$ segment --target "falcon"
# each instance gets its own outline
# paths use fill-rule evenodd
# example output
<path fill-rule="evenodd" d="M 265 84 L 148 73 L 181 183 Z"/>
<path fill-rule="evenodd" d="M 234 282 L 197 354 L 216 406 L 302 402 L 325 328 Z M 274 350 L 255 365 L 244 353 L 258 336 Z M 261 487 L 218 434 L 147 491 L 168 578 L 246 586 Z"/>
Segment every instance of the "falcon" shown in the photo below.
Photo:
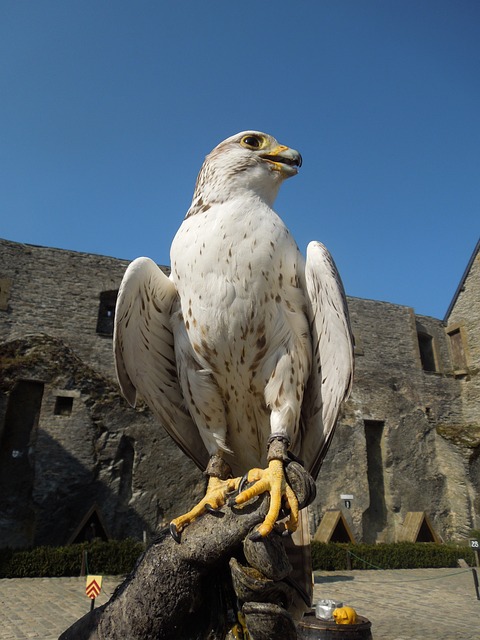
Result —
<path fill-rule="evenodd" d="M 142 257 L 129 264 L 121 284 L 115 312 L 114 353 L 117 375 L 122 392 L 132 406 L 142 397 L 174 440 L 209 477 L 206 495 L 190 512 L 171 521 L 171 532 L 178 541 L 182 529 L 205 511 L 219 509 L 239 487 L 240 477 L 246 474 L 250 486 L 237 492 L 234 502 L 239 505 L 264 492 L 270 493 L 270 509 L 257 534 L 266 537 L 276 524 L 283 506 L 289 514 L 285 529 L 292 533 L 298 526 L 298 500 L 285 479 L 284 463 L 289 454 L 300 459 L 315 479 L 330 442 L 340 408 L 350 391 L 353 368 L 353 347 L 345 294 L 337 269 L 327 249 L 319 241 L 308 244 L 305 261 L 287 227 L 272 208 L 282 181 L 297 174 L 303 160 L 298 152 L 277 142 L 270 134 L 247 130 L 222 141 L 206 158 L 197 179 L 193 200 L 171 246 L 171 273 L 168 278 L 152 260 Z"/>

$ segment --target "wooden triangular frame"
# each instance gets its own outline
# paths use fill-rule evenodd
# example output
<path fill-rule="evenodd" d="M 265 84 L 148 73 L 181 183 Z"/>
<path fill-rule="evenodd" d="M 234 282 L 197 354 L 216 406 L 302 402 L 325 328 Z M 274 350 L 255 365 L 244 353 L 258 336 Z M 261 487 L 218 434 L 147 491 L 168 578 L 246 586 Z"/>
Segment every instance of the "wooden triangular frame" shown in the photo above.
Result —
<path fill-rule="evenodd" d="M 427 514 L 424 512 L 407 512 L 403 525 L 402 531 L 398 541 L 413 542 L 428 542 L 441 543 L 441 539 L 437 534 L 434 529 Z"/>
<path fill-rule="evenodd" d="M 78 538 L 90 519 L 95 516 L 99 523 L 101 530 L 101 535 L 97 537 L 105 538 L 108 540 L 111 538 L 109 534 L 102 515 L 100 509 L 97 504 L 93 504 L 91 508 L 87 512 L 75 530 L 68 540 L 67 544 L 73 544 Z"/>
<path fill-rule="evenodd" d="M 354 536 L 343 514 L 340 510 L 328 510 L 325 513 L 315 533 L 313 540 L 319 542 L 327 543 L 330 542 L 348 542 L 355 543 L 356 541 Z"/>

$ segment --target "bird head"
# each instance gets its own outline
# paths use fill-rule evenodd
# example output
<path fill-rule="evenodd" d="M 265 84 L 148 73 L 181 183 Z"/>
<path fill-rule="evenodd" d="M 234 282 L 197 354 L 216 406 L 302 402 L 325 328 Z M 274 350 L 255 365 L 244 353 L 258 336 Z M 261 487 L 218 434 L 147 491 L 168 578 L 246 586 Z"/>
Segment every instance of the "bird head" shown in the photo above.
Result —
<path fill-rule="evenodd" d="M 299 152 L 281 144 L 270 135 L 256 131 L 244 131 L 228 138 L 215 147 L 206 158 L 198 176 L 192 206 L 189 213 L 193 213 L 192 207 L 201 202 L 204 207 L 223 202 L 245 194 L 246 191 L 254 194 L 272 206 L 281 184 L 285 179 L 295 175 L 302 163 L 302 158 Z"/>

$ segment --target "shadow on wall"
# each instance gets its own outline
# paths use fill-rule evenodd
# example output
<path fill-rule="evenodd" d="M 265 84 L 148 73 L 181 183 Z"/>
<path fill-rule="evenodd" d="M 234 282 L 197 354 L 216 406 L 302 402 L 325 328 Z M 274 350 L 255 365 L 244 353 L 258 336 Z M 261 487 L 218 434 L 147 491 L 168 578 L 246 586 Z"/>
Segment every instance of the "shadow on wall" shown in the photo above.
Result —
<path fill-rule="evenodd" d="M 20 381 L 13 389 L 7 403 L 4 424 L 0 432 L 0 543 L 4 546 L 27 546 L 31 543 L 34 530 L 35 512 L 32 496 L 35 473 L 33 456 L 34 446 L 33 438 L 35 437 L 43 394 L 44 383 L 32 381 Z"/>
<path fill-rule="evenodd" d="M 0 547 L 24 548 L 34 545 L 65 545 L 93 506 L 97 507 L 92 523 L 116 538 L 130 537 L 141 538 L 144 531 L 150 532 L 148 525 L 131 506 L 135 441 L 124 433 L 120 419 L 124 411 L 111 383 L 86 367 L 64 343 L 46 336 L 34 336 L 29 338 L 0 345 Z M 72 390 L 58 393 L 53 406 L 52 388 L 58 386 Z M 74 402 L 79 406 L 75 417 L 69 418 Z M 105 524 L 95 523 L 95 517 L 100 517 Z M 44 416 L 46 404 L 49 409 Z"/>
<path fill-rule="evenodd" d="M 92 523 L 95 527 L 95 535 L 104 538 L 106 533 L 115 539 L 129 536 L 141 539 L 144 530 L 149 530 L 148 524 L 128 505 L 129 493 L 121 488 L 131 484 L 130 451 L 124 461 L 120 460 L 124 467 L 120 480 L 120 491 L 116 494 L 103 482 L 95 478 L 92 470 L 88 469 L 43 430 L 39 430 L 34 447 L 10 449 L 11 439 L 6 429 L 0 447 L 0 547 L 20 548 L 41 545 L 65 545 L 77 531 L 76 542 L 87 539 L 93 534 Z M 15 483 L 16 478 L 22 478 L 22 482 Z"/>
<path fill-rule="evenodd" d="M 384 435 L 384 423 L 380 421 L 364 420 L 367 458 L 367 474 L 369 490 L 369 506 L 363 515 L 363 538 L 364 542 L 372 544 L 378 541 L 378 536 L 384 529 L 387 525 L 387 510 L 385 498 L 384 467 L 383 454 L 385 433 Z"/>
<path fill-rule="evenodd" d="M 30 336 L 0 344 L 0 546 L 25 547 L 42 544 L 66 544 L 94 504 L 111 536 L 118 539 L 127 537 L 142 538 L 145 531 L 148 537 L 180 513 L 186 513 L 205 493 L 205 476 L 173 441 L 148 410 L 131 408 L 121 396 L 117 384 L 103 376 L 86 364 L 61 340 L 43 334 Z"/>

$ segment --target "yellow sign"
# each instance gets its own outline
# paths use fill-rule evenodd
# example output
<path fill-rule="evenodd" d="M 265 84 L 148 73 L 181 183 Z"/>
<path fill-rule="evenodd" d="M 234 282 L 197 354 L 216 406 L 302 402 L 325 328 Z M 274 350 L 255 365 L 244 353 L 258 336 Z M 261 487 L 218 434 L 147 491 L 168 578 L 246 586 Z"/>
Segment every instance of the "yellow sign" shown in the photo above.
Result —
<path fill-rule="evenodd" d="M 86 582 L 86 595 L 93 600 L 100 594 L 102 583 L 103 576 L 95 575 L 88 575 Z"/>

